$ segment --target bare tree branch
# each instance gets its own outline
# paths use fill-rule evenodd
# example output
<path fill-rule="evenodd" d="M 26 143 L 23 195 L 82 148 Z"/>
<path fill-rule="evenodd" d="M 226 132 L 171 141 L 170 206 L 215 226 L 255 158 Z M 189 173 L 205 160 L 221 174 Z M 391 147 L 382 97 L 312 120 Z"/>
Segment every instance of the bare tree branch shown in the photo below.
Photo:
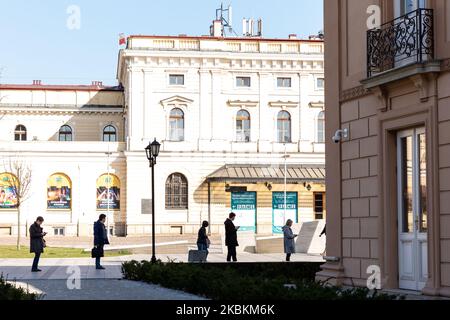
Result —
<path fill-rule="evenodd" d="M 30 189 L 32 178 L 32 171 L 29 165 L 23 161 L 18 159 L 12 159 L 10 156 L 8 163 L 3 165 L 6 170 L 7 170 L 7 174 L 11 175 L 7 180 L 5 184 L 15 193 L 17 204 L 17 216 L 18 228 L 17 245 L 17 249 L 20 250 L 20 235 L 21 213 L 21 208 L 23 203 L 29 199 L 30 195 Z"/>

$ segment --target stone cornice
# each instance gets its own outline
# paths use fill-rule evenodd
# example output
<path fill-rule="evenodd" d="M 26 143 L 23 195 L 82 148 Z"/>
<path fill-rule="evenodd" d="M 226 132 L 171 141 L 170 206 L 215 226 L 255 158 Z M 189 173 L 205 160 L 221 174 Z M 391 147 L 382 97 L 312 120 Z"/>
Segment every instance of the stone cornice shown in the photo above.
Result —
<path fill-rule="evenodd" d="M 297 107 L 299 104 L 299 102 L 289 101 L 282 101 L 278 100 L 280 101 L 273 101 L 269 102 L 269 105 L 272 107 L 280 107 L 284 108 L 289 107 Z"/>
<path fill-rule="evenodd" d="M 54 115 L 60 115 L 83 114 L 123 114 L 124 107 L 120 106 L 99 106 L 89 105 L 77 107 L 73 106 L 53 105 L 42 106 L 32 105 L 33 106 L 25 105 L 18 105 L 2 104 L 0 107 L 0 114 L 31 114 Z"/>
<path fill-rule="evenodd" d="M 257 106 L 259 102 L 257 101 L 250 101 L 232 100 L 228 100 L 228 105 L 232 107 L 255 107 Z"/>
<path fill-rule="evenodd" d="M 340 97 L 340 101 L 343 102 L 362 97 L 370 94 L 370 91 L 367 89 L 362 85 L 359 86 L 341 91 Z"/>

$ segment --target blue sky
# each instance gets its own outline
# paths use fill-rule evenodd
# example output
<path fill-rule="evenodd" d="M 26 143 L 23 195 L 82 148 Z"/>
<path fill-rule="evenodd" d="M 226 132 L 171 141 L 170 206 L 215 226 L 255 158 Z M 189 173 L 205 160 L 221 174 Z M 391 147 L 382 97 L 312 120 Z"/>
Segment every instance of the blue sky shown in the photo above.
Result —
<path fill-rule="evenodd" d="M 115 0 L 16 0 L 12 1 L 0 0 L 0 57 L 1 83 L 30 83 L 34 79 L 40 79 L 46 84 L 88 84 L 93 80 L 102 81 L 106 84 L 116 84 L 115 76 L 118 48 L 118 34 L 176 35 L 180 34 L 197 35 L 206 35 L 209 31 L 209 26 L 215 15 L 215 9 L 220 6 L 220 0 L 129 0 L 125 1 Z M 224 5 L 232 4 L 235 29 L 239 34 L 242 30 L 242 17 L 262 18 L 264 22 L 264 37 L 277 38 L 285 38 L 292 32 L 304 37 L 323 29 L 323 6 L 321 0 L 224 0 Z M 80 29 L 71 30 L 66 26 L 70 15 L 67 10 L 72 4 L 80 8 Z"/>

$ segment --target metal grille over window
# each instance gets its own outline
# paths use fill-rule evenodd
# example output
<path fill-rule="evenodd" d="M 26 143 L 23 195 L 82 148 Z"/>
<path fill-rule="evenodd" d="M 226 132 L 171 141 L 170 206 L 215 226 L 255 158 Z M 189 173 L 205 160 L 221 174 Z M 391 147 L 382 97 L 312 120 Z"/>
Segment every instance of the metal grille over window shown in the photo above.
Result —
<path fill-rule="evenodd" d="M 187 180 L 184 175 L 178 173 L 174 173 L 167 178 L 166 185 L 166 209 L 188 209 L 188 185 Z"/>

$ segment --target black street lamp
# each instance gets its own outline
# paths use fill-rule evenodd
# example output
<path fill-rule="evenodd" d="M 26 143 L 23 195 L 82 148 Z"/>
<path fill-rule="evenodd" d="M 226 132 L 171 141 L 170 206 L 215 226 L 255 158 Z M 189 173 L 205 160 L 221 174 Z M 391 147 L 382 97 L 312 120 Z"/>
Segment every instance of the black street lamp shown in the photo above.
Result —
<path fill-rule="evenodd" d="M 151 187 L 152 193 L 152 255 L 151 262 L 154 263 L 156 262 L 155 249 L 155 208 L 154 175 L 154 167 L 156 164 L 156 159 L 159 154 L 160 148 L 160 143 L 156 142 L 156 137 L 153 142 L 148 145 L 145 149 L 147 158 L 149 162 L 151 168 L 152 178 L 152 183 Z"/>

